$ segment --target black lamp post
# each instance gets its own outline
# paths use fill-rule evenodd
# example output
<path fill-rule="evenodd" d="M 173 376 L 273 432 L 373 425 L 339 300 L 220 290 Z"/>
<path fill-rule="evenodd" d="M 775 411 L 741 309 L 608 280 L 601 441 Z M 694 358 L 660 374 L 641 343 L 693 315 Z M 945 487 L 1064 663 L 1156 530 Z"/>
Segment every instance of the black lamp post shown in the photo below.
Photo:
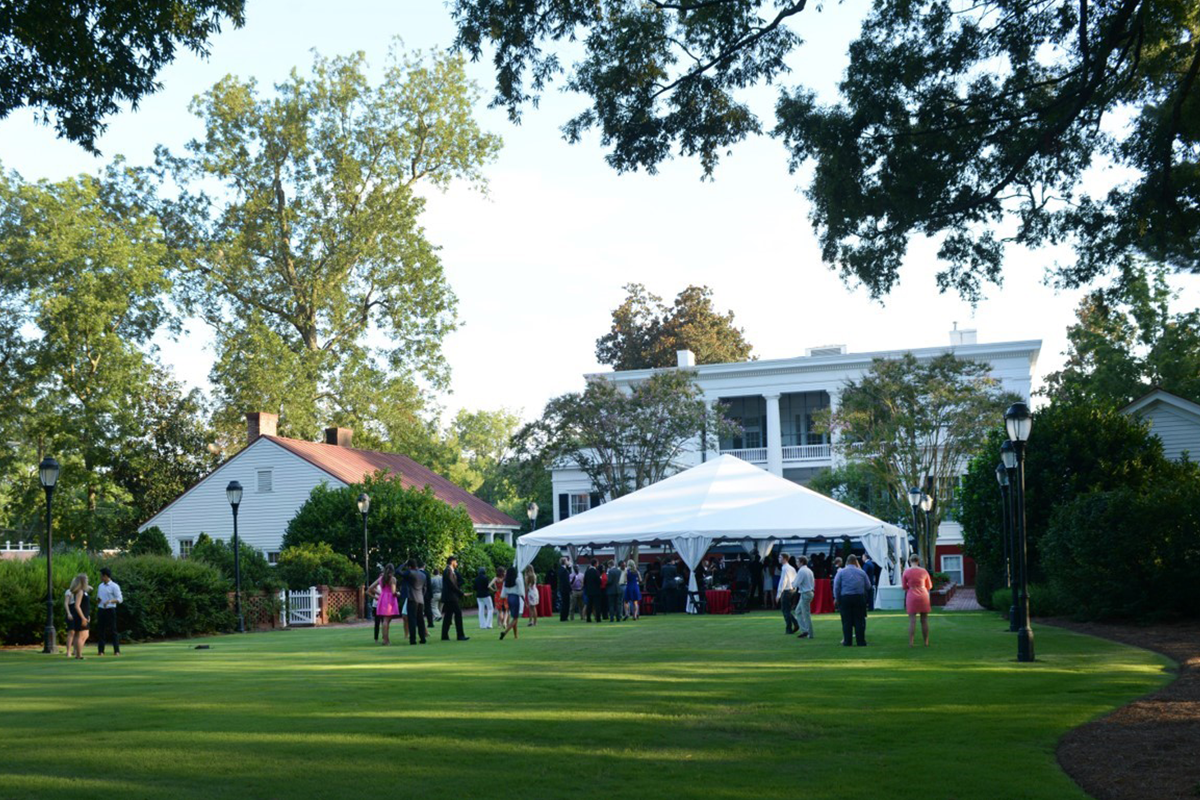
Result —
<path fill-rule="evenodd" d="M 60 464 L 52 457 L 46 456 L 39 465 L 39 478 L 46 494 L 46 544 L 45 548 L 47 571 L 46 616 L 43 653 L 50 654 L 56 653 L 56 631 L 53 618 L 53 608 L 54 604 L 52 580 L 52 519 L 51 512 L 53 492 L 60 472 Z"/>
<path fill-rule="evenodd" d="M 1028 592 L 1027 531 L 1025 516 L 1024 475 L 1025 448 L 1032 428 L 1032 415 L 1025 403 L 1014 403 L 1005 413 L 1006 429 L 1015 452 L 1017 477 L 1016 484 L 1016 506 L 1015 521 L 1017 533 L 1016 559 L 1019 566 L 1020 576 L 1017 609 L 1021 624 L 1018 634 L 1018 662 L 1034 661 L 1034 647 L 1030 619 Z"/>
<path fill-rule="evenodd" d="M 364 617 L 369 611 L 370 605 L 367 601 L 370 583 L 368 533 L 367 521 L 370 503 L 369 495 L 365 493 L 361 493 L 357 500 L 357 506 L 363 519 L 364 551 L 364 593 L 363 597 L 364 609 Z"/>
<path fill-rule="evenodd" d="M 933 545 L 932 512 L 936 505 L 936 501 L 932 494 L 922 493 L 921 497 L 920 506 L 924 514 L 925 555 L 927 560 L 927 568 L 931 570 L 936 570 Z"/>
<path fill-rule="evenodd" d="M 530 530 L 532 531 L 536 530 L 538 512 L 540 508 L 536 502 L 530 502 L 527 506 L 527 516 L 530 522 Z"/>
<path fill-rule="evenodd" d="M 1015 494 L 1013 488 L 1017 480 L 1016 469 L 1017 462 L 1015 449 L 1011 441 L 1004 441 L 1001 446 L 1001 463 L 1006 479 L 1003 491 L 1005 521 L 1007 526 L 1006 557 L 1008 565 L 1008 579 L 1010 591 L 1010 632 L 1016 632 L 1020 630 L 1017 602 L 1017 592 L 1016 587 L 1020 578 L 1020 565 L 1016 556 L 1017 538 L 1014 508 Z"/>
<path fill-rule="evenodd" d="M 242 499 L 243 489 L 240 483 L 235 480 L 227 484 L 226 495 L 232 509 L 233 521 L 233 536 L 232 541 L 234 553 L 235 579 L 235 612 L 238 623 L 237 632 L 245 632 L 244 619 L 241 606 L 240 569 L 240 548 L 237 523 L 239 506 Z"/>
<path fill-rule="evenodd" d="M 919 487 L 913 487 L 908 490 L 908 498 L 912 509 L 914 526 L 913 531 L 917 542 L 918 550 L 920 550 L 922 538 L 920 518 L 918 512 L 921 506 L 921 500 L 923 493 Z"/>

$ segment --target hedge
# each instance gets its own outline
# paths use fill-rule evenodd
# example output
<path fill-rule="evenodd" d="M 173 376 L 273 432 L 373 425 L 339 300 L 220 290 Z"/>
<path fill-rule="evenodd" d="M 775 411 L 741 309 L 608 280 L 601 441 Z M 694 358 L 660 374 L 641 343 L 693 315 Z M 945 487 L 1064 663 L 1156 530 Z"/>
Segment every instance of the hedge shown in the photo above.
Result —
<path fill-rule="evenodd" d="M 1071 597 L 1055 584 L 1029 584 L 1030 616 L 1072 616 L 1076 614 L 1077 606 Z M 1011 591 L 1007 586 L 991 592 L 990 599 L 993 609 L 1007 618 L 1012 602 Z"/>
<path fill-rule="evenodd" d="M 26 560 L 0 560 L 0 645 L 23 645 L 41 643 L 44 635 L 46 611 L 46 562 L 44 556 Z M 90 583 L 95 587 L 99 577 L 98 566 L 85 553 L 70 551 L 53 555 L 52 559 L 54 616 L 59 641 L 65 641 L 65 612 L 63 606 L 63 596 L 76 574 L 88 573 Z"/>
<path fill-rule="evenodd" d="M 285 548 L 280 553 L 276 567 L 277 577 L 291 589 L 305 589 L 311 586 L 360 586 L 364 578 L 361 564 L 356 564 L 333 550 L 328 543 L 305 543 Z"/>

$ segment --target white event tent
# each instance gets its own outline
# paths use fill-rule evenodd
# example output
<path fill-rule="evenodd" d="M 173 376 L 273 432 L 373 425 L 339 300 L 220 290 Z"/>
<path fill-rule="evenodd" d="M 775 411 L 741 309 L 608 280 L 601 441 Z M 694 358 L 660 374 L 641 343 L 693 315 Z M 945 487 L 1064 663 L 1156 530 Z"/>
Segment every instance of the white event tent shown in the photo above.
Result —
<path fill-rule="evenodd" d="M 542 546 L 575 547 L 615 547 L 619 558 L 625 558 L 632 546 L 670 543 L 692 573 L 688 589 L 696 592 L 695 568 L 713 543 L 736 541 L 765 555 L 777 540 L 851 537 L 860 540 L 873 561 L 884 567 L 902 565 L 908 539 L 902 529 L 729 455 L 724 455 L 545 528 L 519 537 L 516 558 L 520 570 L 530 563 Z M 891 586 L 899 585 L 900 568 L 885 569 L 880 579 Z"/>

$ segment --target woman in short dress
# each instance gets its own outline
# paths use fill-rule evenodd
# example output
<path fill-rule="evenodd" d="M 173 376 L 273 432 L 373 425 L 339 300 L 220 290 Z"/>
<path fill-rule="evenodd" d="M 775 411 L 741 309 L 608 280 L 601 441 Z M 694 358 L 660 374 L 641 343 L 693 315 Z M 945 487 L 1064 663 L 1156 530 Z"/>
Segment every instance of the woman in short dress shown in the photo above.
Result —
<path fill-rule="evenodd" d="M 624 598 L 626 609 L 626 618 L 631 618 L 636 621 L 639 617 L 639 606 L 641 597 L 640 584 L 640 575 L 635 561 L 630 560 L 627 565 Z"/>
<path fill-rule="evenodd" d="M 905 591 L 905 605 L 909 618 L 909 633 L 910 647 L 914 646 L 916 618 L 919 613 L 924 644 L 929 647 L 929 636 L 928 615 L 931 609 L 931 601 L 929 593 L 933 586 L 929 573 L 922 567 L 919 555 L 914 554 L 909 558 L 910 566 L 902 575 L 902 584 Z"/>
<path fill-rule="evenodd" d="M 529 612 L 529 619 L 528 626 L 531 627 L 537 625 L 538 615 L 538 608 L 540 600 L 540 593 L 537 585 L 536 574 L 532 565 L 528 565 L 524 573 L 525 589 L 525 598 Z"/>
<path fill-rule="evenodd" d="M 89 629 L 90 606 L 88 577 L 84 572 L 74 577 L 64 598 L 67 609 L 67 655 L 82 661 L 82 649 L 88 637 Z"/>
<path fill-rule="evenodd" d="M 499 625 L 502 631 L 509 626 L 509 611 L 504 584 L 507 571 L 503 568 L 497 568 L 495 577 L 489 584 L 489 589 L 493 594 L 493 600 Z"/>
<path fill-rule="evenodd" d="M 518 638 L 518 626 L 522 608 L 522 602 L 524 594 L 524 582 L 515 565 L 506 569 L 503 588 L 507 602 L 509 625 L 502 630 L 499 638 L 503 640 L 508 632 L 512 631 L 514 639 Z"/>
<path fill-rule="evenodd" d="M 390 645 L 390 620 L 400 614 L 399 603 L 395 592 L 396 588 L 394 565 L 387 563 L 383 573 L 371 588 L 379 590 L 379 601 L 376 612 L 382 620 L 383 642 L 384 646 Z"/>

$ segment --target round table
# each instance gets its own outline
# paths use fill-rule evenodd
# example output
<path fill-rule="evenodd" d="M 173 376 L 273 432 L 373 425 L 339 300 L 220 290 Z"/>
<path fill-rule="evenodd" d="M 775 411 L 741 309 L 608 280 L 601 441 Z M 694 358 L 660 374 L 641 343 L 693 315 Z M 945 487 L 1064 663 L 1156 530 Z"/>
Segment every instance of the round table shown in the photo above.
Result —
<path fill-rule="evenodd" d="M 707 610 L 709 614 L 732 614 L 731 599 L 731 590 L 707 590 L 705 594 L 707 606 Z"/>

